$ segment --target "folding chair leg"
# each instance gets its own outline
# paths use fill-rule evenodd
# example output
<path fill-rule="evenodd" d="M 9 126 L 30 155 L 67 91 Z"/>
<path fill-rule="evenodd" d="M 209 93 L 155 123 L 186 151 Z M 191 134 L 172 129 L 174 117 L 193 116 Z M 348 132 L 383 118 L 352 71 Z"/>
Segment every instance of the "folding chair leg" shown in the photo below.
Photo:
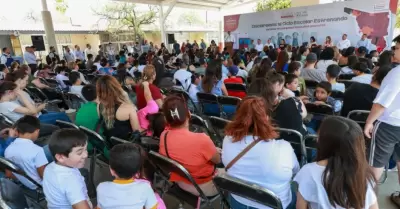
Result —
<path fill-rule="evenodd" d="M 96 148 L 93 148 L 93 155 L 91 159 L 90 166 L 90 184 L 92 188 L 95 195 L 96 196 L 97 196 L 96 191 L 96 187 L 94 181 L 95 169 L 97 158 L 97 152 Z"/>

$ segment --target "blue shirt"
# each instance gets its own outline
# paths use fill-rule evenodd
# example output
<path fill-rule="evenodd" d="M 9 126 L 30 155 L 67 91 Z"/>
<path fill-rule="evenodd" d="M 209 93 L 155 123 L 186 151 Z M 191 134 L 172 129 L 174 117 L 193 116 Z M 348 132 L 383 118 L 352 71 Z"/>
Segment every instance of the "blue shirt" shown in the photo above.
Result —
<path fill-rule="evenodd" d="M 4 157 L 4 153 L 6 149 L 15 139 L 16 138 L 10 137 L 6 138 L 8 139 L 0 139 L 0 156 L 3 157 Z"/>
<path fill-rule="evenodd" d="M 228 77 L 229 70 L 228 69 L 226 66 L 222 65 L 222 77 L 224 78 Z"/>
<path fill-rule="evenodd" d="M 359 40 L 357 43 L 356 47 L 358 48 L 363 46 L 367 48 L 368 52 L 370 49 L 370 41 L 367 39 L 363 40 Z"/>
<path fill-rule="evenodd" d="M 223 95 L 221 87 L 223 83 L 222 79 L 221 81 L 220 79 L 214 86 L 211 91 L 211 92 L 209 93 L 214 94 L 218 96 L 222 96 Z M 198 89 L 201 93 L 205 93 L 202 87 L 202 82 L 200 82 L 200 83 L 197 88 L 198 88 Z"/>
<path fill-rule="evenodd" d="M 80 51 L 76 50 L 78 51 L 75 51 L 75 55 L 76 59 L 78 59 L 82 61 L 85 60 L 85 57 L 82 51 L 78 50 Z"/>
<path fill-rule="evenodd" d="M 24 53 L 24 58 L 25 62 L 27 62 L 29 64 L 37 64 L 36 61 L 36 57 L 33 53 L 27 52 Z"/>

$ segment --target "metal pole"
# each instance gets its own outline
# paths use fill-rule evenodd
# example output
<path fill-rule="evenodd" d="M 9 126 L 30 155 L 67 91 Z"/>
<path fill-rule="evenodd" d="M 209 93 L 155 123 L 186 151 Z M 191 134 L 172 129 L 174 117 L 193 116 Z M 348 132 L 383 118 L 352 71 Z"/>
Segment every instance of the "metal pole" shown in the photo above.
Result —
<path fill-rule="evenodd" d="M 47 38 L 48 46 L 54 46 L 54 47 L 57 53 L 58 51 L 57 42 L 56 40 L 55 33 L 53 25 L 51 13 L 48 10 L 47 4 L 46 0 L 42 0 L 42 5 L 43 11 L 41 12 L 46 36 Z"/>

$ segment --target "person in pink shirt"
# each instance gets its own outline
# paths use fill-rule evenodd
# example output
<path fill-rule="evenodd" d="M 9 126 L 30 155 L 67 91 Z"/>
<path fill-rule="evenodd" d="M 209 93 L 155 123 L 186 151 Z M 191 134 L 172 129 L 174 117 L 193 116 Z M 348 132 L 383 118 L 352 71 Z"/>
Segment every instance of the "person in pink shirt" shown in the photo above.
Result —
<path fill-rule="evenodd" d="M 144 95 L 146 102 L 146 106 L 138 111 L 137 113 L 138 115 L 139 122 L 141 129 L 148 130 L 146 135 L 151 135 L 151 133 L 148 129 L 150 123 L 148 119 L 147 120 L 147 115 L 157 113 L 159 110 L 159 108 L 156 102 L 153 100 L 149 85 L 149 82 L 145 81 L 140 84 L 143 86 L 144 90 Z"/>

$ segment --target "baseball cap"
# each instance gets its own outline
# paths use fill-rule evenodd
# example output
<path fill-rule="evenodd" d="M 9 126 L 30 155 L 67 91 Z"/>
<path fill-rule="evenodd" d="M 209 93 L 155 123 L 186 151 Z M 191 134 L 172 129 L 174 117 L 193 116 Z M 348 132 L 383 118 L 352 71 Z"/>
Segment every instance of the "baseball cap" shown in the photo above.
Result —
<path fill-rule="evenodd" d="M 361 62 L 356 63 L 354 66 L 352 66 L 353 71 L 354 70 L 356 70 L 364 73 L 368 72 L 368 67 L 365 63 Z"/>
<path fill-rule="evenodd" d="M 306 61 L 317 61 L 318 59 L 316 54 L 314 53 L 309 53 L 306 58 Z"/>
<path fill-rule="evenodd" d="M 232 66 L 228 67 L 229 74 L 230 73 L 232 76 L 236 76 L 239 70 L 237 66 Z"/>

